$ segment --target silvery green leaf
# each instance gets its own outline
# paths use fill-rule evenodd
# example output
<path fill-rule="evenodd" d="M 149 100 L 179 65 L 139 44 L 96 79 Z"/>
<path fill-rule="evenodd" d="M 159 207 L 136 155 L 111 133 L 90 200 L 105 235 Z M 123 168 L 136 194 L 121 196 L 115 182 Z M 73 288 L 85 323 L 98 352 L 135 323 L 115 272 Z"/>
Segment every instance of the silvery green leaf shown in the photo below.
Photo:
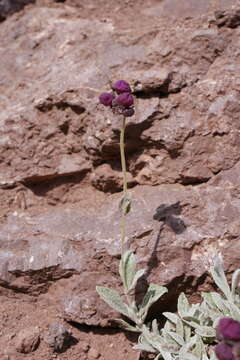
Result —
<path fill-rule="evenodd" d="M 139 269 L 136 273 L 132 281 L 132 283 L 129 289 L 129 290 L 134 289 L 136 285 L 138 280 L 144 275 L 145 271 L 145 269 Z"/>
<path fill-rule="evenodd" d="M 184 293 L 181 293 L 178 298 L 178 312 L 181 317 L 182 317 L 188 314 L 189 308 L 190 308 L 189 303 Z"/>
<path fill-rule="evenodd" d="M 211 328 L 213 327 L 205 326 L 198 326 L 195 331 L 196 333 L 197 334 L 203 337 L 207 337 L 214 338 L 216 337 L 216 333 L 215 329 Z"/>
<path fill-rule="evenodd" d="M 154 359 L 155 360 L 163 359 L 162 358 L 162 356 L 160 352 Z"/>
<path fill-rule="evenodd" d="M 188 311 L 188 314 L 183 317 L 189 316 L 187 317 L 195 317 L 199 314 L 200 310 L 200 304 L 192 304 Z"/>
<path fill-rule="evenodd" d="M 182 320 L 192 327 L 195 328 L 197 328 L 199 325 L 199 321 L 198 319 L 191 316 L 186 316 L 182 318 Z"/>
<path fill-rule="evenodd" d="M 138 344 L 133 346 L 134 349 L 140 350 L 147 351 L 151 353 L 155 353 L 156 351 L 156 349 L 150 344 L 152 343 L 149 343 L 144 335 L 144 333 L 143 333 L 139 336 L 138 340 Z M 144 329 L 143 330 L 144 332 Z"/>
<path fill-rule="evenodd" d="M 217 328 L 219 321 L 222 317 L 222 315 L 218 317 L 213 321 L 213 324 L 212 326 L 215 330 Z"/>
<path fill-rule="evenodd" d="M 215 302 L 214 302 L 212 297 L 212 293 L 210 293 L 202 292 L 201 295 L 208 305 L 210 307 L 215 307 Z"/>
<path fill-rule="evenodd" d="M 164 360 L 174 360 L 174 358 L 172 356 L 170 352 L 166 351 L 165 352 L 162 348 L 160 351 L 161 355 L 162 356 Z"/>
<path fill-rule="evenodd" d="M 210 360 L 217 360 L 217 358 L 214 350 L 212 349 L 211 348 L 209 352 L 210 358 Z"/>
<path fill-rule="evenodd" d="M 169 331 L 168 334 L 176 343 L 178 345 L 183 346 L 184 344 L 184 340 L 181 336 L 176 333 L 172 331 Z"/>
<path fill-rule="evenodd" d="M 163 328 L 162 331 L 163 338 L 166 345 L 167 343 L 171 348 L 171 350 L 172 352 L 180 350 L 179 349 L 179 345 L 178 341 L 175 340 L 173 336 L 170 335 L 174 332 L 171 331 L 168 331 Z"/>
<path fill-rule="evenodd" d="M 196 343 L 195 347 L 192 351 L 193 353 L 197 358 L 198 359 L 202 359 L 202 356 L 205 354 L 206 355 L 205 347 L 200 336 L 199 336 Z"/>
<path fill-rule="evenodd" d="M 184 338 L 186 343 L 188 343 L 190 341 L 191 335 L 191 327 L 189 325 L 185 324 L 184 325 Z"/>
<path fill-rule="evenodd" d="M 176 325 L 179 318 L 178 315 L 175 314 L 170 312 L 164 312 L 163 315 L 171 322 Z"/>
<path fill-rule="evenodd" d="M 231 317 L 235 319 L 236 320 L 240 321 L 240 308 L 238 307 L 233 303 L 229 301 L 228 303 L 230 310 Z"/>
<path fill-rule="evenodd" d="M 185 358 L 180 358 L 179 356 L 179 360 L 198 360 L 202 358 L 199 358 L 193 355 L 194 354 L 186 353 L 187 354 L 183 357 Z"/>
<path fill-rule="evenodd" d="M 176 329 L 176 333 L 184 339 L 184 334 L 185 336 L 184 332 L 184 328 L 182 320 L 180 318 L 177 320 Z"/>
<path fill-rule="evenodd" d="M 137 350 L 144 351 L 151 353 L 156 353 L 156 350 L 151 346 L 152 345 L 139 343 L 135 345 L 134 344 L 133 349 Z"/>
<path fill-rule="evenodd" d="M 226 310 L 226 308 L 224 304 L 222 296 L 217 293 L 211 293 L 212 300 L 213 300 L 216 306 L 221 312 L 225 312 Z"/>
<path fill-rule="evenodd" d="M 128 291 L 129 290 L 131 286 L 135 275 L 136 269 L 136 262 L 135 257 L 132 251 L 129 250 L 123 253 L 119 266 L 119 272 L 124 284 L 124 288 Z"/>
<path fill-rule="evenodd" d="M 152 322 L 152 331 L 155 335 L 159 335 L 159 333 L 158 324 L 156 319 L 155 318 Z"/>
<path fill-rule="evenodd" d="M 236 290 L 239 285 L 240 277 L 240 269 L 238 269 L 233 273 L 231 287 L 231 292 L 234 299 L 236 291 Z"/>
<path fill-rule="evenodd" d="M 135 332 L 137 333 L 142 332 L 139 329 L 129 324 L 125 321 L 121 319 L 114 319 L 114 322 L 118 324 L 121 328 L 131 332 Z"/>
<path fill-rule="evenodd" d="M 198 338 L 196 335 L 192 337 L 191 337 L 189 341 L 184 344 L 181 348 L 179 352 L 179 358 L 184 359 L 184 357 L 194 345 L 195 345 Z"/>
<path fill-rule="evenodd" d="M 163 295 L 167 292 L 167 288 L 159 285 L 154 284 L 150 284 L 146 294 L 143 299 L 143 301 L 140 307 L 140 309 L 139 314 L 144 321 L 147 315 L 148 311 L 152 305 L 153 304 Z"/>
<path fill-rule="evenodd" d="M 151 333 L 149 329 L 148 329 L 146 325 L 143 325 L 142 327 L 142 331 L 143 337 L 153 348 L 159 351 L 162 341 L 160 336 L 156 336 L 155 334 Z"/>
<path fill-rule="evenodd" d="M 111 307 L 120 313 L 128 317 L 128 310 L 127 306 L 122 300 L 119 294 L 115 290 L 100 286 L 96 286 L 96 290 L 102 299 Z"/>
<path fill-rule="evenodd" d="M 164 328 L 166 331 L 169 331 L 174 329 L 174 325 L 171 321 L 167 320 L 165 323 Z"/>
<path fill-rule="evenodd" d="M 136 311 L 137 310 L 132 307 L 128 306 L 128 317 L 134 322 L 138 325 L 139 325 L 138 322 L 138 315 Z"/>
<path fill-rule="evenodd" d="M 124 215 L 128 214 L 130 212 L 131 208 L 131 197 L 129 193 L 126 193 L 122 198 L 120 201 L 119 206 L 120 209 Z"/>
<path fill-rule="evenodd" d="M 224 270 L 222 259 L 220 256 L 216 256 L 214 260 L 214 263 L 212 267 L 211 265 L 210 271 L 214 281 L 219 288 L 221 290 L 228 300 L 230 300 L 232 299 L 232 295 L 225 275 Z"/>

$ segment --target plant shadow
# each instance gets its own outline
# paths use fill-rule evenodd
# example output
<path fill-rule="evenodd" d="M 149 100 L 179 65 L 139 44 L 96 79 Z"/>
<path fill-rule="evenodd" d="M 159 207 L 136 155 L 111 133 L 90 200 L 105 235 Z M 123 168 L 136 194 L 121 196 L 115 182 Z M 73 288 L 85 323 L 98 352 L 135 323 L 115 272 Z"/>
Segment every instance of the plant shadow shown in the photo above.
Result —
<path fill-rule="evenodd" d="M 160 222 L 160 226 L 154 245 L 147 262 L 147 268 L 145 273 L 143 277 L 138 280 L 135 290 L 135 300 L 137 304 L 141 304 L 144 296 L 146 293 L 149 286 L 149 282 L 148 279 L 153 269 L 159 266 L 160 261 L 157 255 L 157 251 L 161 238 L 161 234 L 163 230 L 165 225 L 169 227 L 176 235 L 183 233 L 186 229 L 186 226 L 184 222 L 179 216 L 182 212 L 182 208 L 179 201 L 170 205 L 162 204 L 156 208 L 153 219 Z"/>

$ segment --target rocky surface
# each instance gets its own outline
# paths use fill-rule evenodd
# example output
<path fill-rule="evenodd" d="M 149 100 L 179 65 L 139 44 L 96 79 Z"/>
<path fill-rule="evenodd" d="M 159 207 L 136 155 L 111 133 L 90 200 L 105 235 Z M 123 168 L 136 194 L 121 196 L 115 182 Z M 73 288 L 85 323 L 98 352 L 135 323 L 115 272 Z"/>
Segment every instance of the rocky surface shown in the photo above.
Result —
<path fill-rule="evenodd" d="M 52 348 L 54 352 L 64 352 L 71 344 L 71 342 L 74 343 L 73 339 L 71 335 L 71 331 L 68 330 L 63 324 L 59 323 L 56 322 L 51 324 L 48 330 L 45 334 L 44 339 L 47 344 Z"/>
<path fill-rule="evenodd" d="M 114 1 L 90 1 L 85 6 L 73 0 L 57 3 L 42 0 L 11 16 L 0 25 L 1 87 L 0 104 L 0 289 L 3 316 L 0 340 L 0 356 L 18 360 L 19 353 L 32 351 L 31 340 L 34 333 L 18 335 L 22 329 L 36 327 L 46 334 L 53 324 L 67 322 L 75 326 L 71 346 L 65 346 L 63 340 L 58 359 L 83 359 L 98 358 L 108 360 L 118 351 L 120 359 L 137 357 L 123 335 L 108 329 L 117 315 L 100 300 L 95 291 L 96 284 L 122 289 L 117 272 L 120 252 L 118 204 L 121 198 L 121 178 L 119 148 L 120 118 L 114 118 L 112 114 L 98 104 L 98 93 L 109 88 L 109 82 L 122 78 L 130 82 L 136 98 L 136 115 L 128 120 L 126 131 L 126 146 L 129 188 L 133 201 L 132 211 L 127 218 L 127 235 L 129 244 L 136 254 L 140 265 L 147 269 L 145 277 L 139 285 L 136 293 L 137 301 L 141 298 L 149 281 L 165 285 L 170 290 L 152 313 L 174 308 L 176 296 L 184 289 L 192 301 L 199 299 L 199 291 L 211 288 L 207 270 L 212 256 L 219 250 L 224 256 L 226 269 L 229 274 L 239 266 L 240 236 L 239 219 L 240 131 L 239 124 L 240 102 L 239 52 L 240 42 L 239 12 L 240 6 L 238 1 L 214 1 L 185 1 L 164 0 L 160 2 L 152 0 L 135 2 L 129 1 L 117 5 Z M 42 340 L 36 351 L 24 356 L 30 359 L 52 359 L 52 349 Z M 102 330 L 112 345 L 117 337 L 117 344 L 102 348 Z M 19 317 L 18 328 L 13 327 Z"/>
<path fill-rule="evenodd" d="M 7 17 L 8 16 L 20 10 L 26 5 L 35 2 L 35 0 L 0 0 L 0 22 L 6 19 Z"/>
<path fill-rule="evenodd" d="M 36 350 L 39 345 L 40 341 L 40 337 L 39 330 L 37 327 L 31 327 L 21 331 L 17 336 L 15 345 L 18 352 L 21 353 L 27 354 L 32 352 Z"/>

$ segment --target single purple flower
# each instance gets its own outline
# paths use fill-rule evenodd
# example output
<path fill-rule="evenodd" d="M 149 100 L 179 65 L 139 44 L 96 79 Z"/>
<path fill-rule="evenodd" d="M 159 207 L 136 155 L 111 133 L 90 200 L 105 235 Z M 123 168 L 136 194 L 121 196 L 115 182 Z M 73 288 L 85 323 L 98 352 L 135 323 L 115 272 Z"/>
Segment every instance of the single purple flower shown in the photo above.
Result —
<path fill-rule="evenodd" d="M 219 360 L 234 360 L 234 356 L 232 352 L 232 347 L 229 345 L 222 343 L 215 346 L 215 351 L 216 355 Z"/>
<path fill-rule="evenodd" d="M 112 106 L 112 103 L 115 97 L 115 95 L 111 93 L 109 93 L 105 92 L 107 93 L 103 93 L 99 96 L 99 100 L 102 105 L 107 106 Z"/>
<path fill-rule="evenodd" d="M 130 107 L 132 104 L 133 106 L 134 100 L 133 96 L 129 93 L 122 93 L 124 94 L 120 94 L 116 99 L 116 102 L 117 104 L 122 106 L 125 107 Z"/>
<path fill-rule="evenodd" d="M 218 324 L 218 336 L 221 338 L 232 341 L 240 341 L 240 322 L 235 320 L 231 318 L 221 318 Z"/>
<path fill-rule="evenodd" d="M 116 91 L 118 93 L 116 94 L 126 93 L 130 93 L 131 91 L 130 85 L 125 81 L 123 80 L 119 80 L 117 81 L 112 85 L 112 89 Z"/>
<path fill-rule="evenodd" d="M 135 111 L 134 112 L 134 108 L 126 108 L 122 110 L 122 114 L 126 117 L 130 117 L 133 116 Z"/>

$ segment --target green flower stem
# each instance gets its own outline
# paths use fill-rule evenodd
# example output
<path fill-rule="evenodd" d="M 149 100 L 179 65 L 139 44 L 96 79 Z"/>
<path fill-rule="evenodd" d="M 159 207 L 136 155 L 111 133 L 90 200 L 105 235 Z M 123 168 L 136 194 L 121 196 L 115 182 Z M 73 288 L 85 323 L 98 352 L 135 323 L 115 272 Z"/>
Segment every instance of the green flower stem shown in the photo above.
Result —
<path fill-rule="evenodd" d="M 121 162 L 123 177 L 123 198 L 125 198 L 127 193 L 127 172 L 126 168 L 125 149 L 124 139 L 126 123 L 126 119 L 127 118 L 123 117 L 121 132 L 120 137 L 120 148 Z M 126 224 L 125 219 L 126 215 L 122 209 L 121 210 L 121 253 L 123 256 L 125 240 Z"/>

